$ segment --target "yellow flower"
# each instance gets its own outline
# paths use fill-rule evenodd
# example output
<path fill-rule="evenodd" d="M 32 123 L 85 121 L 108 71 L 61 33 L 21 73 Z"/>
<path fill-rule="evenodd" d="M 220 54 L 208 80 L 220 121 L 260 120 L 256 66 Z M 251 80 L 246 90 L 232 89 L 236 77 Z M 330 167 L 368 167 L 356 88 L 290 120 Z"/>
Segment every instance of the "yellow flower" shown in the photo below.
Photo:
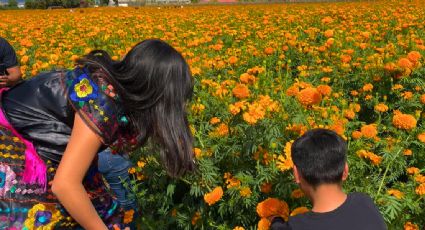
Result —
<path fill-rule="evenodd" d="M 284 150 L 285 156 L 281 155 L 278 156 L 277 167 L 282 171 L 286 171 L 292 169 L 294 164 L 293 163 L 291 155 L 291 149 L 292 143 L 295 141 L 291 140 L 285 144 L 285 146 Z"/>
<path fill-rule="evenodd" d="M 389 189 L 387 192 L 388 194 L 393 196 L 397 198 L 398 199 L 402 199 L 404 197 L 404 193 L 396 189 Z"/>
<path fill-rule="evenodd" d="M 36 204 L 28 211 L 27 218 L 24 223 L 23 226 L 28 229 L 43 230 L 49 230 L 54 228 L 57 222 L 58 223 L 63 217 L 60 211 L 56 209 L 54 205 Z"/>
<path fill-rule="evenodd" d="M 244 228 L 240 226 L 236 226 L 236 227 L 232 229 L 234 230 L 246 230 Z"/>
<path fill-rule="evenodd" d="M 93 88 L 90 83 L 90 82 L 87 78 L 83 78 L 79 83 L 75 84 L 74 89 L 77 95 L 77 97 L 82 98 L 84 98 L 93 93 Z"/>
<path fill-rule="evenodd" d="M 243 197 L 249 197 L 252 193 L 251 189 L 248 187 L 242 187 L 239 192 L 241 193 L 239 194 Z"/>

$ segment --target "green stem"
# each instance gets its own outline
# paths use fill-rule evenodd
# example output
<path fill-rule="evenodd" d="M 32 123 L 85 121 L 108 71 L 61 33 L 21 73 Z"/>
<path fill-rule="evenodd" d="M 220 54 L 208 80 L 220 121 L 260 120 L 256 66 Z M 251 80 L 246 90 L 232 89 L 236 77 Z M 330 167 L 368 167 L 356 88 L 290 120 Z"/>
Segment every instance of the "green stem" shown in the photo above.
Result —
<path fill-rule="evenodd" d="M 399 150 L 391 160 L 387 166 L 382 179 L 376 195 L 378 196 L 380 193 L 384 183 L 385 179 L 390 167 L 394 161 L 398 154 L 400 154 L 403 148 L 401 146 Z M 407 142 L 409 140 L 410 136 L 408 136 L 405 142 Z"/>

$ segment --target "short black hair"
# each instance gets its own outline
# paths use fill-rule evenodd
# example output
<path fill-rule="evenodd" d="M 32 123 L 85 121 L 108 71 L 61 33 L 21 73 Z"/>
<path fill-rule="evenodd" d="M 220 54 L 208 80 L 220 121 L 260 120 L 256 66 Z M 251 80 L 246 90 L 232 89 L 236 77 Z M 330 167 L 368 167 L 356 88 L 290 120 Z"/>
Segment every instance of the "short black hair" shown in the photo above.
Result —
<path fill-rule="evenodd" d="M 315 188 L 319 185 L 324 184 L 337 184 L 341 183 L 346 160 L 347 144 L 340 136 L 331 130 L 323 129 L 313 129 L 308 131 L 294 142 L 292 145 L 291 150 L 292 159 L 302 177 L 309 184 Z"/>

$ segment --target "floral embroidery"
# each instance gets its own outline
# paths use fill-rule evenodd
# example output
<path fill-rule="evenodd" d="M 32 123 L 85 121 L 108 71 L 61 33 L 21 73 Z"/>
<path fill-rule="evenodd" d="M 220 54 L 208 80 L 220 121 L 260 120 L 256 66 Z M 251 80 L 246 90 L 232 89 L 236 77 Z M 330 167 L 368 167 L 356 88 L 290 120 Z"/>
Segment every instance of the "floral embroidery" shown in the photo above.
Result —
<path fill-rule="evenodd" d="M 90 100 L 95 99 L 98 97 L 98 87 L 92 80 L 88 78 L 87 74 L 83 74 L 78 77 L 78 78 L 74 79 L 72 86 L 73 91 L 70 94 L 71 101 L 72 100 L 77 102 L 79 101 L 83 101 L 85 102 Z"/>
<path fill-rule="evenodd" d="M 54 206 L 50 206 L 42 204 L 35 204 L 28 212 L 28 216 L 24 223 L 24 227 L 23 230 L 28 230 L 32 229 L 41 230 L 46 230 L 53 229 L 56 224 L 57 223 L 63 218 L 59 210 L 57 210 Z"/>
<path fill-rule="evenodd" d="M 16 175 L 13 171 L 9 166 L 4 164 L 0 164 L 0 196 L 5 196 L 6 193 L 11 190 L 12 187 L 17 183 L 16 179 Z"/>
<path fill-rule="evenodd" d="M 114 151 L 127 152 L 135 149 L 138 145 L 138 132 L 136 128 L 132 126 L 130 119 L 126 114 L 120 102 L 120 99 L 113 86 L 107 82 L 105 78 L 98 74 L 91 74 L 87 68 L 76 67 L 73 71 L 69 71 L 66 76 L 65 81 L 70 101 L 74 109 L 84 114 L 84 119 L 87 119 L 87 122 L 102 138 L 103 143 L 107 145 L 113 145 Z"/>

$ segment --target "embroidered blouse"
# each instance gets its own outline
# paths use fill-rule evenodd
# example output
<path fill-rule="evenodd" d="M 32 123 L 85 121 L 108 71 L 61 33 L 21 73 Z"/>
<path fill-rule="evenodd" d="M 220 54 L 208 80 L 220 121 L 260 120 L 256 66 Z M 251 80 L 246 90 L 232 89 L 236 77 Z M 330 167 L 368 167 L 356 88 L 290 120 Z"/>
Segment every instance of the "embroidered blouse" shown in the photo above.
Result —
<path fill-rule="evenodd" d="M 104 79 L 98 75 L 90 73 L 87 69 L 78 67 L 70 71 L 57 71 L 41 74 L 19 84 L 5 93 L 2 98 L 2 107 L 10 123 L 23 137 L 33 142 L 39 155 L 45 160 L 49 160 L 55 163 L 59 163 L 68 142 L 72 130 L 75 112 L 77 112 L 85 122 L 100 138 L 105 146 L 111 146 L 116 149 L 122 149 L 126 147 L 137 145 L 136 133 L 121 105 L 119 97 L 114 91 L 113 87 Z"/>

